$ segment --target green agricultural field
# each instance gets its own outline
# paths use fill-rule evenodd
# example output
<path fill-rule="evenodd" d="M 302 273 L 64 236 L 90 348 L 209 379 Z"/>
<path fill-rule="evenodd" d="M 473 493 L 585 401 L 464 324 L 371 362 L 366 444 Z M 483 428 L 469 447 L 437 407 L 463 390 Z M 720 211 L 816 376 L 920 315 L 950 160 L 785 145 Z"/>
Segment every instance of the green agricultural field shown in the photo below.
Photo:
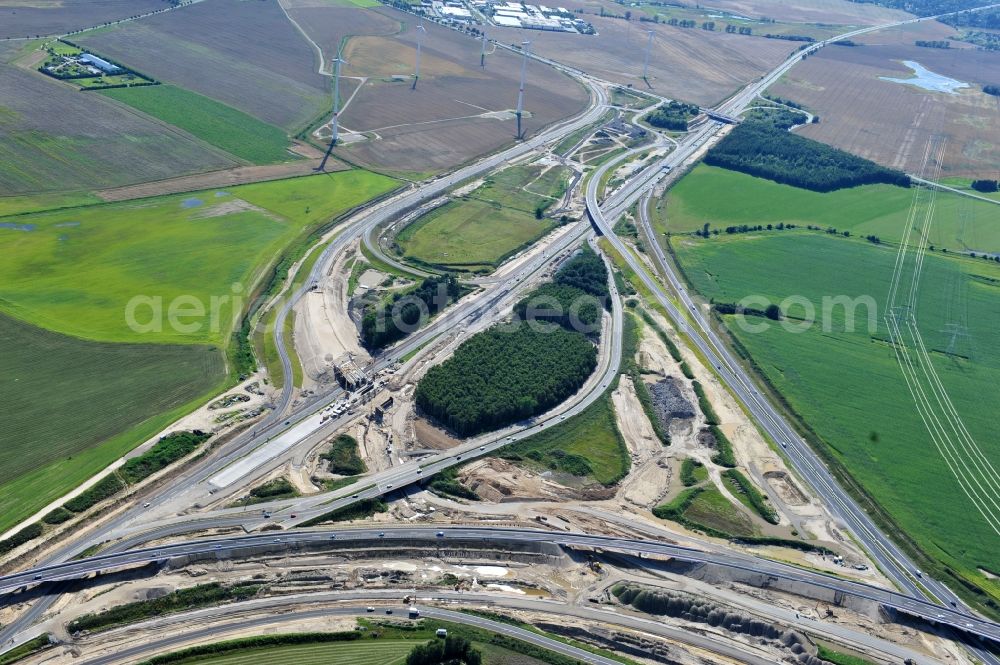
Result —
<path fill-rule="evenodd" d="M 222 350 L 228 345 L 234 317 L 246 306 L 253 285 L 277 256 L 337 215 L 396 186 L 392 179 L 362 171 L 347 171 L 190 194 L 72 208 L 5 218 L 0 225 L 0 292 L 0 397 L 5 405 L 5 425 L 0 436 L 0 529 L 8 527 L 72 488 L 203 401 L 227 380 Z M 163 330 L 135 331 L 126 324 L 126 307 L 133 295 L 163 299 Z M 169 306 L 178 302 L 186 308 L 204 304 L 205 316 L 179 317 L 181 324 L 202 324 L 196 331 L 170 326 Z M 238 299 L 220 303 L 214 329 L 211 323 L 211 297 L 233 296 L 232 284 L 242 284 Z M 151 305 L 134 313 L 141 324 L 153 320 Z"/>
<path fill-rule="evenodd" d="M 100 93 L 180 128 L 201 139 L 233 155 L 256 164 L 264 164 L 291 160 L 294 156 L 288 150 L 289 140 L 282 129 L 266 123 L 236 109 L 199 94 L 171 85 L 155 85 L 108 89 Z"/>
<path fill-rule="evenodd" d="M 18 228 L 0 228 L 0 253 L 10 258 L 0 264 L 0 310 L 35 325 L 74 336 L 101 341 L 224 344 L 240 307 L 234 307 L 234 295 L 244 299 L 264 268 L 289 244 L 308 235 L 317 225 L 396 186 L 393 179 L 363 171 L 348 171 L 241 186 L 226 189 L 61 210 L 16 218 Z M 145 299 L 133 314 L 139 324 L 153 321 L 151 299 L 162 299 L 163 329 L 139 333 L 126 325 L 126 307 L 137 296 Z M 197 325 L 199 329 L 187 331 L 168 325 L 170 304 L 204 308 L 204 315 L 178 319 L 183 324 Z M 217 316 L 211 317 L 212 297 L 217 297 Z M 233 294 L 234 284 L 242 285 L 237 294 Z"/>
<path fill-rule="evenodd" d="M 198 663 L 202 665 L 258 665 L 266 663 L 270 665 L 326 665 L 333 663 L 340 665 L 395 665 L 405 663 L 407 656 L 417 641 L 393 640 L 357 640 L 359 641 L 292 645 L 240 650 L 220 656 L 208 656 L 185 660 L 184 663 Z"/>
<path fill-rule="evenodd" d="M 219 386 L 226 373 L 221 351 L 204 346 L 93 343 L 40 329 L 0 314 L 0 403 L 4 404 L 4 426 L 0 430 L 0 532 L 8 528 L 83 481 L 175 419 L 192 400 L 202 399 Z"/>
<path fill-rule="evenodd" d="M 396 241 L 405 257 L 419 263 L 455 270 L 484 271 L 492 270 L 506 258 L 544 235 L 557 225 L 557 221 L 547 218 L 537 219 L 536 210 L 544 210 L 558 201 L 566 187 L 568 170 L 560 166 L 546 170 L 539 166 L 516 166 L 491 176 L 483 185 L 467 196 L 450 202 L 430 212 L 405 228 L 398 234 Z"/>
<path fill-rule="evenodd" d="M 914 190 L 888 185 L 868 185 L 826 193 L 814 192 L 715 167 L 700 165 L 669 191 L 665 212 L 667 232 L 687 233 L 702 229 L 705 222 L 722 233 L 730 225 L 763 225 L 781 223 L 835 228 L 859 236 L 875 235 L 888 242 L 899 242 L 914 198 Z M 935 222 L 929 240 L 937 247 L 951 250 L 1000 251 L 1000 224 L 986 223 L 1000 215 L 1000 206 L 941 191 L 937 196 Z"/>
<path fill-rule="evenodd" d="M 755 294 L 777 304 L 790 295 L 803 297 L 821 312 L 823 296 L 871 297 L 877 308 L 870 332 L 866 307 L 858 308 L 854 332 L 848 330 L 843 308 L 835 308 L 827 319 L 796 335 L 775 324 L 760 332 L 745 330 L 734 316 L 726 317 L 727 325 L 768 380 L 821 439 L 828 455 L 840 462 L 926 552 L 1000 595 L 1000 588 L 977 572 L 978 568 L 1000 573 L 1000 549 L 996 548 L 997 536 L 960 488 L 928 434 L 898 366 L 882 316 L 897 250 L 858 239 L 801 230 L 713 237 L 709 239 L 675 238 L 674 246 L 687 277 L 703 295 L 727 303 Z M 935 367 L 966 426 L 988 459 L 1000 460 L 1000 445 L 995 434 L 995 416 L 1000 404 L 1000 270 L 994 262 L 946 255 L 939 251 L 927 254 L 916 307 L 919 326 Z M 838 215 L 849 221 L 841 205 L 833 205 L 831 210 L 815 214 Z M 785 315 L 801 318 L 805 308 L 796 304 Z M 757 197 L 753 189 L 743 191 L 744 197 Z"/>
<path fill-rule="evenodd" d="M 82 192 L 78 193 L 52 194 L 9 196 L 0 196 L 0 218 L 8 216 L 54 209 L 59 208 L 80 206 L 100 203 L 101 199 L 89 193 Z"/>

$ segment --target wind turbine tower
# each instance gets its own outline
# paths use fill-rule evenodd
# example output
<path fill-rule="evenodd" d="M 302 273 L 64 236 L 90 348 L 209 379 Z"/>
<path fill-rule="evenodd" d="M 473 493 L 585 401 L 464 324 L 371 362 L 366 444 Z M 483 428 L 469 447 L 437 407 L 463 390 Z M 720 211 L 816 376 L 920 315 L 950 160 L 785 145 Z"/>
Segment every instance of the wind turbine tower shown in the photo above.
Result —
<path fill-rule="evenodd" d="M 644 59 L 643 74 L 643 79 L 649 87 L 648 76 L 648 68 L 654 33 L 652 30 L 649 30 Z"/>
<path fill-rule="evenodd" d="M 481 67 L 485 70 L 485 59 L 487 43 L 487 36 L 485 30 L 482 33 L 481 61 Z"/>
<path fill-rule="evenodd" d="M 340 50 L 333 62 L 335 69 L 334 78 L 333 109 L 332 132 L 332 138 L 331 145 L 336 145 L 339 137 L 339 127 L 340 95 L 339 90 L 341 67 L 343 61 Z"/>
<path fill-rule="evenodd" d="M 415 64 L 415 73 L 412 87 L 415 91 L 419 79 L 421 52 L 423 37 L 426 31 L 422 23 L 417 25 L 417 42 Z"/>
<path fill-rule="evenodd" d="M 522 139 L 522 123 L 523 101 L 525 85 L 526 69 L 529 53 L 530 41 L 525 41 L 521 43 L 523 55 L 516 112 L 517 124 L 517 139 Z"/>

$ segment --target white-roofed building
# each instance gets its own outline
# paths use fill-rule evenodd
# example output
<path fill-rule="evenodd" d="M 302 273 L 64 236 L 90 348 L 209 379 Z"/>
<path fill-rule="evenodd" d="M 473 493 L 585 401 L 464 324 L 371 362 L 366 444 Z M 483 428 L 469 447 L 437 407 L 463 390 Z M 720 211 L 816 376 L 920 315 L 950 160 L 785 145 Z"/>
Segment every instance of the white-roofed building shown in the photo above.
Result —
<path fill-rule="evenodd" d="M 515 17 L 499 15 L 495 15 L 493 18 L 493 22 L 498 26 L 503 27 L 514 27 L 518 28 L 521 27 L 521 20 Z"/>
<path fill-rule="evenodd" d="M 472 17 L 470 10 L 458 7 L 447 6 L 439 10 L 439 14 L 448 18 L 461 21 L 470 21 Z"/>

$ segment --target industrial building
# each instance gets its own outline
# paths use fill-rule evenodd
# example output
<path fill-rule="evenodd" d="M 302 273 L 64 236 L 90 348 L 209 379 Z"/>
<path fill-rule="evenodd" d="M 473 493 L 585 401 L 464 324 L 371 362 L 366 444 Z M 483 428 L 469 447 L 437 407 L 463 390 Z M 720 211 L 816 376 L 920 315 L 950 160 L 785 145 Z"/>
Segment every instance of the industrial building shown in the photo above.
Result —
<path fill-rule="evenodd" d="M 79 62 L 93 67 L 107 74 L 116 74 L 122 72 L 122 68 L 90 53 L 83 53 L 76 57 Z"/>

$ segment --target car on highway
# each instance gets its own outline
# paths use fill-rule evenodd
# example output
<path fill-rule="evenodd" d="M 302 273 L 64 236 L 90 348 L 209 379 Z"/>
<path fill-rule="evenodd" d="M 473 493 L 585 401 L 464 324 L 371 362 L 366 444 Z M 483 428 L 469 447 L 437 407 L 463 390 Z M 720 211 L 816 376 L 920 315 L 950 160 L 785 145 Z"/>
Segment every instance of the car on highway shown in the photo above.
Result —
<path fill-rule="evenodd" d="M 366 608 L 366 612 L 371 613 L 375 612 L 375 608 L 371 606 L 369 606 Z"/>
<path fill-rule="evenodd" d="M 355 499 L 359 498 L 359 494 L 353 494 L 351 498 Z"/>
<path fill-rule="evenodd" d="M 385 534 L 384 532 L 379 532 L 378 537 L 380 538 L 384 538 Z"/>
<path fill-rule="evenodd" d="M 445 535 L 443 531 L 438 531 L 436 535 L 439 538 L 443 538 Z"/>
<path fill-rule="evenodd" d="M 146 502 L 144 503 L 143 504 L 143 508 L 148 508 L 152 505 L 151 504 L 150 502 Z"/>
<path fill-rule="evenodd" d="M 385 611 L 386 616 L 387 615 L 391 615 L 393 614 L 393 610 L 391 608 L 387 608 Z"/>

